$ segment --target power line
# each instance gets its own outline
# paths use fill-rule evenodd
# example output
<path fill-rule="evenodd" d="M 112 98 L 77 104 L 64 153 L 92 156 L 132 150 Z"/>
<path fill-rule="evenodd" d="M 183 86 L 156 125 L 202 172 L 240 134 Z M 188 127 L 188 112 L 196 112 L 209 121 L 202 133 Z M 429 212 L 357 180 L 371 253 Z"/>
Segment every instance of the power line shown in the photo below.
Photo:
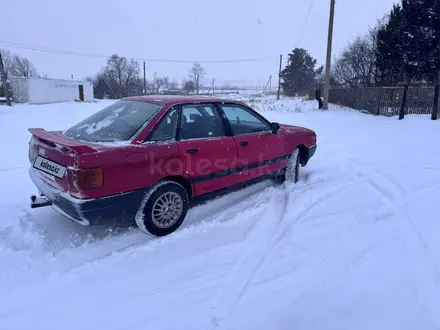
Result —
<path fill-rule="evenodd" d="M 308 9 L 307 15 L 302 28 L 301 31 L 300 35 L 296 44 L 294 48 L 298 48 L 300 43 L 301 42 L 305 32 L 305 29 L 307 26 L 310 15 L 315 2 L 315 0 L 312 0 Z M 290 64 L 290 58 L 288 55 L 286 59 L 285 58 L 286 63 L 285 66 L 291 65 Z"/>
<path fill-rule="evenodd" d="M 308 23 L 308 21 L 310 17 L 311 12 L 315 2 L 315 0 L 312 0 L 309 7 L 308 12 L 301 31 L 300 36 L 298 40 L 295 48 L 297 48 L 302 40 L 305 30 L 306 27 Z"/>
<path fill-rule="evenodd" d="M 46 47 L 40 46 L 30 45 L 14 42 L 0 40 L 0 44 L 6 44 L 7 47 L 23 49 L 60 54 L 86 57 L 103 58 L 108 58 L 112 55 L 95 54 L 85 53 Z M 256 58 L 239 59 L 219 60 L 179 60 L 163 59 L 141 58 L 134 58 L 126 57 L 129 59 L 139 61 L 151 62 L 174 63 L 192 63 L 196 62 L 203 63 L 232 63 L 251 62 L 255 62 L 269 60 L 274 60 L 276 57 Z"/>

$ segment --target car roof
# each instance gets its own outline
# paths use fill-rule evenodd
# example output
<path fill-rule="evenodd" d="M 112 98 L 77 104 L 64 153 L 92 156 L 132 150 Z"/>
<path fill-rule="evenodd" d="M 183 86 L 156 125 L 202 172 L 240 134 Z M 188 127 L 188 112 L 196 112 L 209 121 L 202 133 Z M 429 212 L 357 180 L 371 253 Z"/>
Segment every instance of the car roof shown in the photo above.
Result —
<path fill-rule="evenodd" d="M 229 103 L 244 104 L 241 102 L 236 100 L 224 98 L 210 96 L 190 95 L 187 96 L 183 95 L 151 95 L 147 96 L 140 96 L 128 97 L 124 99 L 129 100 L 148 102 L 159 103 L 168 106 L 185 103 L 192 103 L 213 102 L 225 102 Z"/>

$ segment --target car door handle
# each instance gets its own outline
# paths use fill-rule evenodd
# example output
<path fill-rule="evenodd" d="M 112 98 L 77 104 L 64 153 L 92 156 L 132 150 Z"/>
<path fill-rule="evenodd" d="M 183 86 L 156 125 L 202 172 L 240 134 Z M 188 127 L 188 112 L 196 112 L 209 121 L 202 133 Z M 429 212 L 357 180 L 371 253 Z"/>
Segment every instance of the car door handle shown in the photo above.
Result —
<path fill-rule="evenodd" d="M 239 143 L 240 146 L 245 146 L 249 144 L 248 141 L 242 141 L 240 142 Z"/>
<path fill-rule="evenodd" d="M 199 149 L 195 148 L 191 148 L 193 149 L 187 149 L 187 153 L 192 154 L 193 154 L 197 153 Z"/>

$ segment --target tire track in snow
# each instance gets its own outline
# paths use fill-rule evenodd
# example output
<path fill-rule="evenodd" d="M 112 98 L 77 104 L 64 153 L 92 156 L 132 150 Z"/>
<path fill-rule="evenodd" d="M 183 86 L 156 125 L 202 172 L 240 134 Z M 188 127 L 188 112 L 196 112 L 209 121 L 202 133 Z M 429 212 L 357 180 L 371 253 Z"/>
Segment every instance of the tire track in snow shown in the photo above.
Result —
<path fill-rule="evenodd" d="M 338 257 L 335 258 L 324 258 L 319 264 L 317 273 L 316 263 L 307 263 L 303 266 L 298 267 L 295 271 L 296 277 L 292 279 L 292 274 L 285 274 L 284 282 L 275 290 L 271 284 L 269 288 L 260 287 L 266 283 L 261 281 L 259 290 L 260 294 L 254 295 L 253 299 L 259 299 L 264 292 L 271 291 L 271 294 L 279 299 L 273 306 L 270 304 L 262 315 L 256 315 L 257 320 L 266 321 L 268 316 L 279 321 L 288 315 L 292 315 L 292 311 L 296 310 L 295 306 L 314 294 L 318 290 L 328 284 L 333 280 L 345 275 L 347 271 L 356 267 L 365 258 L 371 253 L 390 241 L 390 232 L 382 232 L 371 242 L 366 243 L 354 249 L 346 244 L 339 245 L 336 249 L 328 253 Z M 292 282 L 299 278 L 307 278 L 307 281 L 298 286 L 292 291 Z M 227 324 L 233 327 L 233 319 Z M 285 304 L 279 304 L 278 301 L 283 301 Z M 391 238 L 396 239 L 396 237 Z"/>
<path fill-rule="evenodd" d="M 368 163 L 356 162 L 363 166 L 368 167 L 376 173 L 374 178 L 372 178 L 367 181 L 371 188 L 381 197 L 383 203 L 392 210 L 394 214 L 400 214 L 407 220 L 413 233 L 426 253 L 433 259 L 431 256 L 431 251 L 430 244 L 427 242 L 422 233 L 415 224 L 412 218 L 405 210 L 405 205 L 409 204 L 408 201 L 408 192 L 400 183 L 400 182 L 391 175 L 386 173 L 380 169 L 372 167 Z M 431 265 L 435 265 L 435 263 L 430 261 Z M 436 268 L 435 273 L 440 273 Z M 388 187 L 386 187 L 386 182 L 388 182 Z M 355 162 L 352 158 L 350 161 Z M 380 181 L 376 179 L 380 177 Z"/>
<path fill-rule="evenodd" d="M 381 170 L 377 170 L 378 176 L 381 180 L 370 179 L 368 182 L 371 188 L 381 197 L 384 204 L 394 215 L 403 217 L 406 221 L 403 222 L 401 227 L 405 236 L 411 239 L 408 248 L 412 250 L 418 251 L 419 257 L 414 260 L 416 272 L 421 280 L 418 281 L 418 288 L 412 289 L 417 292 L 421 290 L 425 298 L 440 296 L 440 272 L 435 259 L 432 254 L 431 248 L 429 243 L 425 238 L 422 231 L 416 225 L 413 219 L 404 208 L 408 203 L 409 205 L 407 192 L 393 176 L 385 173 Z M 435 306 L 435 302 L 427 304 L 430 311 L 430 315 L 436 315 L 436 311 L 431 306 Z M 432 294 L 433 291 L 438 294 Z"/>
<path fill-rule="evenodd" d="M 279 230 L 278 235 L 274 240 L 272 249 L 276 248 L 282 244 L 287 235 L 291 234 L 293 230 L 292 226 L 296 224 L 301 222 L 312 210 L 315 207 L 323 202 L 329 197 L 335 194 L 337 194 L 347 189 L 356 185 L 356 182 L 352 182 L 342 186 L 334 188 L 330 188 L 327 192 L 322 193 L 319 197 L 315 198 L 313 197 L 310 202 L 305 204 L 306 206 L 300 208 L 300 210 L 294 209 L 294 212 L 290 213 L 287 220 L 283 219 L 283 223 L 284 227 Z M 305 190 L 300 193 L 308 193 L 308 190 Z M 300 195 L 301 198 L 305 195 Z"/>
<path fill-rule="evenodd" d="M 391 206 L 397 201 L 404 200 L 405 190 L 398 181 L 389 175 L 385 175 L 382 171 L 370 167 L 365 163 L 355 162 L 353 159 L 348 161 L 356 163 L 362 167 L 369 167 L 369 172 L 365 175 L 357 174 L 355 179 L 350 182 L 338 187 L 329 189 L 317 198 L 313 198 L 311 202 L 303 204 L 303 206 L 288 215 L 288 219 L 285 211 L 278 223 L 282 225 L 269 236 L 263 234 L 259 240 L 260 244 L 265 241 L 265 248 L 258 249 L 258 251 L 252 251 L 248 248 L 231 271 L 220 287 L 217 294 L 211 300 L 211 312 L 214 312 L 211 318 L 211 326 L 218 327 L 220 322 L 226 319 L 234 311 L 235 307 L 245 292 L 252 278 L 271 251 L 282 243 L 287 235 L 292 232 L 292 225 L 299 222 L 308 215 L 311 210 L 332 195 L 341 192 L 362 182 L 367 182 L 381 197 L 385 205 Z M 372 245 L 367 247 L 365 252 L 360 253 L 353 257 L 349 263 L 335 273 L 338 273 L 360 258 L 377 245 L 382 242 L 377 241 Z M 388 179 L 391 189 L 384 187 L 384 185 L 378 184 L 373 178 L 379 174 Z M 298 197 L 303 197 L 308 188 L 297 192 Z M 241 280 L 237 283 L 235 280 L 237 277 Z M 297 199 L 294 199 L 293 205 L 297 203 Z M 247 268 L 250 264 L 253 267 Z"/>
<path fill-rule="evenodd" d="M 270 253 L 285 236 L 288 228 L 294 223 L 309 213 L 313 207 L 321 203 L 329 196 L 333 194 L 344 190 L 354 185 L 356 183 L 350 183 L 340 187 L 329 189 L 317 198 L 312 198 L 311 202 L 303 204 L 291 214 L 286 217 L 287 208 L 299 203 L 298 201 L 302 195 L 311 189 L 306 186 L 305 189 L 298 189 L 300 185 L 290 185 L 286 183 L 282 188 L 282 192 L 276 194 L 283 196 L 284 201 L 281 204 L 281 212 L 275 210 L 274 214 L 278 214 L 278 220 L 272 222 L 267 220 L 261 220 L 246 243 L 247 248 L 220 285 L 216 293 L 208 303 L 208 310 L 207 314 L 209 318 L 208 327 L 216 328 L 233 313 L 236 306 L 242 297 L 255 274 Z M 200 329 L 207 329 L 206 322 Z M 297 189 L 288 189 L 293 186 Z M 293 201 L 291 194 L 293 191 Z M 291 199 L 292 203 L 288 203 Z"/>
<path fill-rule="evenodd" d="M 271 198 L 270 209 L 265 211 L 262 215 L 262 217 L 251 232 L 248 239 L 245 243 L 248 247 L 244 250 L 242 255 L 227 274 L 215 293 L 208 303 L 208 311 L 204 314 L 210 319 L 206 322 L 210 324 L 208 327 L 218 327 L 220 322 L 231 313 L 240 299 L 248 284 L 261 263 L 270 243 L 271 239 L 276 232 L 278 226 L 282 220 L 287 207 L 287 193 L 281 189 L 274 189 L 275 191 Z M 208 329 L 204 321 L 200 329 Z M 271 221 L 265 218 L 276 218 Z M 269 240 L 264 238 L 269 236 Z"/>
<path fill-rule="evenodd" d="M 335 194 L 337 194 L 349 188 L 354 187 L 368 179 L 370 177 L 356 176 L 356 178 L 350 178 L 345 182 L 340 182 L 338 186 L 330 188 L 319 196 L 315 198 L 309 203 L 299 211 L 297 209 L 293 209 L 297 212 L 293 212 L 291 220 L 285 221 L 285 230 L 280 230 L 280 234 L 275 243 L 274 248 L 275 248 L 281 245 L 287 235 L 292 233 L 293 229 L 293 225 L 297 224 L 302 222 L 312 210 L 316 206 L 322 203 L 329 197 Z M 310 190 L 306 188 L 306 189 L 300 192 L 301 194 L 306 193 Z M 304 195 L 300 195 L 301 197 Z"/>
<path fill-rule="evenodd" d="M 306 286 L 312 290 L 322 285 L 314 284 L 318 282 L 322 284 L 330 278 L 335 276 L 365 256 L 368 252 L 377 247 L 377 245 L 384 243 L 388 237 L 388 233 L 385 233 L 384 237 L 364 247 L 359 251 L 349 251 L 347 259 L 351 260 L 343 266 L 341 265 L 338 270 L 333 271 L 329 276 L 325 275 L 325 278 L 314 281 L 311 285 Z M 337 194 L 352 186 L 359 184 L 366 183 L 371 186 L 375 193 L 380 193 L 382 198 L 387 205 L 391 205 L 391 202 L 399 198 L 399 193 L 394 193 L 385 187 L 376 183 L 372 178 L 357 175 L 352 185 L 347 185 L 338 189 L 333 193 Z M 308 211 L 299 214 L 298 218 L 294 223 L 302 223 L 307 219 L 311 219 L 307 217 Z M 280 238 L 277 245 L 282 244 L 285 236 L 290 232 L 292 232 L 292 227 L 289 227 Z M 396 189 L 400 192 L 405 191 L 397 182 Z M 271 276 L 258 284 L 263 285 L 271 279 Z M 273 276 L 274 278 L 288 276 L 288 274 L 280 274 Z M 309 289 L 305 290 L 303 287 L 301 295 L 307 295 Z M 326 216 L 334 214 L 339 214 L 335 212 L 326 214 Z M 394 184 L 395 180 L 389 178 L 389 181 Z M 322 263 L 327 262 L 327 256 L 322 262 Z M 301 267 L 297 267 L 297 271 L 301 271 Z M 325 194 L 319 199 L 325 199 Z M 341 255 L 345 253 L 341 251 Z M 319 203 L 315 203 L 316 206 Z M 319 202 L 318 198 L 317 202 Z"/>
<path fill-rule="evenodd" d="M 380 245 L 389 241 L 390 237 L 390 232 L 384 232 L 379 234 L 374 241 L 367 244 L 356 250 L 347 249 L 346 245 L 341 248 L 341 254 L 346 254 L 348 257 L 341 260 L 336 260 L 336 268 L 333 260 L 324 258 L 323 262 L 329 264 L 323 269 L 330 268 L 331 270 L 320 276 L 304 287 L 301 287 L 294 300 L 293 304 L 289 304 L 289 309 L 293 308 L 293 305 L 298 303 L 334 278 L 338 276 L 349 268 L 356 264 L 373 250 L 377 249 Z M 354 181 L 353 185 L 361 183 L 366 183 L 372 190 L 375 194 L 379 195 L 386 208 L 398 209 L 397 203 L 402 205 L 406 202 L 405 195 L 406 191 L 395 178 L 380 171 L 377 171 L 376 174 L 367 176 L 357 175 Z M 285 283 L 289 283 L 288 278 L 289 274 L 279 274 L 273 278 L 284 278 Z M 271 317 L 276 317 L 276 315 L 287 315 L 290 313 L 283 308 L 283 313 L 279 313 L 275 310 Z M 272 279 L 272 277 L 259 283 L 259 287 Z M 291 271 L 302 271 L 301 267 L 296 267 Z M 386 180 L 378 182 L 375 176 L 379 177 Z M 281 237 L 286 236 L 287 230 Z M 228 325 L 233 325 L 227 320 Z M 308 212 L 302 212 L 306 216 Z M 338 190 L 343 191 L 343 187 Z M 301 218 L 301 212 L 300 214 L 298 218 Z M 263 292 L 264 288 L 259 290 Z"/>

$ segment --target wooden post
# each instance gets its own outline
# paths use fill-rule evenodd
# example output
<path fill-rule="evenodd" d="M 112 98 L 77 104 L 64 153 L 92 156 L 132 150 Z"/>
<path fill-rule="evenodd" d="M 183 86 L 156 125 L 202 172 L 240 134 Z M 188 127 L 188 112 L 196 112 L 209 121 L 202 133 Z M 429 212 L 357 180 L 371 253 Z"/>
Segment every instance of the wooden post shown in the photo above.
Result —
<path fill-rule="evenodd" d="M 269 82 L 269 95 L 272 91 L 271 90 L 271 85 L 272 75 L 270 75 Z"/>
<path fill-rule="evenodd" d="M 8 106 L 12 106 L 10 91 L 10 87 L 8 81 L 7 82 L 7 77 L 4 66 L 1 51 L 0 54 L 0 77 L 2 82 L 5 95 L 6 99 L 6 102 Z"/>
<path fill-rule="evenodd" d="M 440 71 L 439 69 L 438 74 L 437 81 L 434 90 L 434 98 L 433 107 L 432 111 L 431 120 L 437 120 L 438 118 L 438 109 L 440 86 Z"/>
<path fill-rule="evenodd" d="M 330 82 L 331 64 L 332 42 L 333 28 L 334 16 L 335 4 L 335 0 L 330 0 L 330 13 L 329 18 L 328 37 L 327 44 L 326 67 L 325 72 L 324 95 L 323 106 L 323 110 L 328 110 L 328 102 Z"/>
<path fill-rule="evenodd" d="M 281 85 L 280 84 L 281 76 L 282 60 L 282 54 L 280 55 L 279 70 L 279 78 L 278 83 L 277 100 L 281 99 L 280 98 L 280 89 Z"/>
<path fill-rule="evenodd" d="M 147 93 L 146 86 L 146 64 L 144 60 L 143 63 L 143 81 L 144 91 L 144 95 L 148 94 Z"/>
<path fill-rule="evenodd" d="M 408 83 L 406 83 L 404 87 L 404 88 L 401 105 L 399 111 L 399 118 L 397 119 L 401 120 L 404 119 L 405 110 L 407 101 L 408 85 Z"/>

